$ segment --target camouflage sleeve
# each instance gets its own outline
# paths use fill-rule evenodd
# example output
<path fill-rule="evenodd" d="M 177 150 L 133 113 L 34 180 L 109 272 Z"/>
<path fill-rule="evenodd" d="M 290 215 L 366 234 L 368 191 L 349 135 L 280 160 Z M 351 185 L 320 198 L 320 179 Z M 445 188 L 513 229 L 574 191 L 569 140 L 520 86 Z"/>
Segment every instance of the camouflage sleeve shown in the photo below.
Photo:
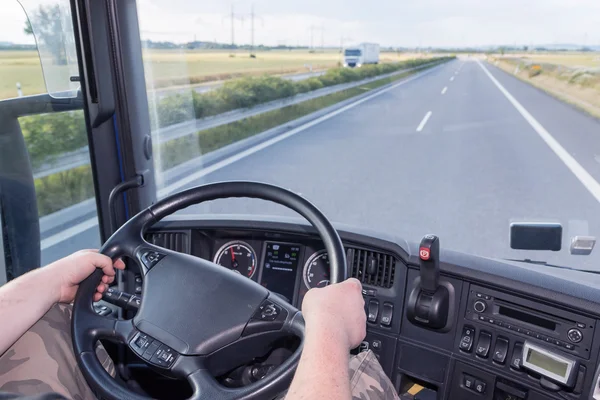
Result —
<path fill-rule="evenodd" d="M 0 392 L 8 392 L 31 395 L 53 392 L 74 400 L 96 399 L 78 367 L 76 361 L 72 346 L 71 331 L 71 320 L 72 306 L 63 304 L 58 304 L 53 307 L 4 353 L 0 357 Z M 100 361 L 109 374 L 115 377 L 115 370 L 114 365 L 103 346 L 99 342 L 96 352 Z"/>
<path fill-rule="evenodd" d="M 349 371 L 352 399 L 355 400 L 391 400 L 400 399 L 392 383 L 383 370 L 374 353 L 369 350 L 358 354 L 350 358 L 349 367 Z"/>

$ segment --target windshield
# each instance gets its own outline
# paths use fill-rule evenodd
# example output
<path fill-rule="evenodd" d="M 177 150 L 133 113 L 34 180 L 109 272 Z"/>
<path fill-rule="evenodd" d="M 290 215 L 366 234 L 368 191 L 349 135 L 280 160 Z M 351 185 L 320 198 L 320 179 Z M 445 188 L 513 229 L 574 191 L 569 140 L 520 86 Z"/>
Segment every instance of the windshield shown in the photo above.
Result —
<path fill-rule="evenodd" d="M 573 268 L 600 269 L 600 250 L 587 256 L 569 254 L 570 239 L 579 235 L 600 236 L 600 134 L 600 36 L 597 29 L 600 5 L 597 1 L 537 0 L 524 6 L 521 2 L 495 0 L 474 4 L 470 0 L 393 2 L 379 1 L 377 5 L 336 1 L 318 2 L 238 1 L 234 3 L 152 0 L 139 2 L 141 36 L 145 44 L 145 67 L 155 140 L 160 197 L 192 185 L 227 180 L 255 180 L 283 186 L 307 197 L 333 221 L 392 234 L 416 243 L 427 232 L 439 235 L 444 248 L 491 257 L 542 260 Z M 514 222 L 555 222 L 563 225 L 562 248 L 559 252 L 511 250 L 509 239 L 510 224 Z M 200 205 L 185 212 L 208 214 L 295 215 L 271 203 L 246 199 L 232 199 Z M 346 48 L 350 42 L 364 43 L 364 65 L 345 68 L 343 56 L 362 54 L 360 49 Z"/>
<path fill-rule="evenodd" d="M 149 110 L 158 199 L 193 185 L 226 180 L 254 180 L 282 186 L 305 196 L 335 222 L 379 232 L 415 242 L 428 232 L 440 236 L 442 248 L 496 258 L 531 259 L 572 268 L 600 270 L 600 250 L 594 249 L 590 255 L 571 255 L 571 240 L 577 236 L 600 237 L 600 63 L 599 2 L 595 0 L 514 1 L 434 0 L 372 3 L 330 1 L 282 2 L 271 0 L 240 0 L 232 2 L 179 0 L 137 0 L 137 5 Z M 31 161 L 38 196 L 43 262 L 99 242 L 85 121 L 81 110 L 73 109 L 61 113 L 33 115 L 26 111 L 17 115 Z M 23 104 L 13 100 L 33 95 L 74 96 L 79 86 L 73 29 L 68 0 L 23 0 L 5 11 L 0 29 L 0 99 L 8 105 Z M 512 250 L 509 237 L 512 222 L 558 223 L 562 228 L 561 251 Z M 263 201 L 232 199 L 201 204 L 185 211 L 197 215 L 241 214 L 295 217 L 293 212 Z M 360 62 L 345 57 L 360 53 Z"/>

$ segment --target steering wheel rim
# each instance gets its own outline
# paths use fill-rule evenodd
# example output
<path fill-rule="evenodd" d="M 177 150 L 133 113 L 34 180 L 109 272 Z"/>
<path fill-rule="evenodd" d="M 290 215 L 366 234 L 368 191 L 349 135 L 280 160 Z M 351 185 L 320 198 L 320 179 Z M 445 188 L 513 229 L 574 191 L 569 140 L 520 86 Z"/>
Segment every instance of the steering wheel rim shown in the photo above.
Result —
<path fill-rule="evenodd" d="M 126 320 L 98 316 L 93 310 L 92 297 L 102 277 L 102 270 L 97 270 L 80 284 L 73 306 L 72 327 L 73 346 L 78 364 L 91 389 L 104 398 L 142 400 L 147 399 L 116 382 L 102 367 L 95 355 L 94 346 L 97 339 L 107 339 L 125 343 L 137 353 L 140 334 L 147 335 L 161 348 L 171 349 L 175 357 L 168 369 L 152 366 L 166 375 L 188 379 L 194 392 L 191 399 L 252 399 L 275 396 L 289 386 L 299 360 L 304 340 L 304 320 L 298 310 L 258 284 L 209 261 L 159 248 L 146 242 L 143 235 L 150 226 L 171 214 L 192 205 L 216 199 L 240 197 L 261 199 L 274 202 L 296 211 L 310 222 L 319 234 L 329 255 L 331 284 L 347 279 L 346 261 L 343 245 L 335 228 L 315 206 L 297 194 L 277 186 L 255 182 L 233 181 L 201 185 L 170 196 L 135 215 L 107 240 L 100 252 L 114 259 L 126 256 L 136 261 L 144 275 L 144 300 L 135 318 Z M 300 345 L 292 356 L 265 378 L 242 388 L 232 390 L 219 385 L 209 373 L 209 368 L 215 369 L 215 355 L 229 353 L 250 340 L 260 341 L 279 334 L 296 335 L 300 340 Z M 213 315 L 208 327 L 196 325 L 192 334 L 181 327 L 188 328 L 201 308 L 208 316 Z M 227 309 L 227 320 L 208 307 L 212 301 L 224 301 L 232 306 Z M 170 303 L 175 307 L 179 305 L 178 313 L 166 312 L 158 297 L 170 296 Z M 222 293 L 210 287 L 224 282 L 236 288 Z M 264 308 L 272 305 L 277 312 L 274 321 L 265 316 Z M 159 254 L 158 261 L 148 267 L 148 254 Z M 190 309 L 190 304 L 181 299 L 187 296 L 199 304 Z M 204 286 L 191 288 L 192 280 Z M 177 320 L 180 310 L 184 316 Z M 236 301 L 240 309 L 234 308 Z M 148 363 L 156 361 L 154 356 Z"/>

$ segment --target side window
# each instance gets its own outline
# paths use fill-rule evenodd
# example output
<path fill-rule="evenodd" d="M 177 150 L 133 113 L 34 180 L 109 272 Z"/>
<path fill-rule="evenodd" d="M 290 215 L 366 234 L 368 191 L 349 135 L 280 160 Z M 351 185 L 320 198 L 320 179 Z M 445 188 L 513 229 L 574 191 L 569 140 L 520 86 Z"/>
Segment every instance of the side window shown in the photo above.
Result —
<path fill-rule="evenodd" d="M 96 248 L 100 244 L 87 138 L 87 130 L 77 78 L 78 72 L 69 2 L 64 0 L 22 0 L 3 1 L 3 10 L 0 16 L 0 118 L 0 215 L 2 231 L 0 249 L 3 253 L 0 262 L 0 284 L 36 267 L 42 266 L 83 248 Z"/>

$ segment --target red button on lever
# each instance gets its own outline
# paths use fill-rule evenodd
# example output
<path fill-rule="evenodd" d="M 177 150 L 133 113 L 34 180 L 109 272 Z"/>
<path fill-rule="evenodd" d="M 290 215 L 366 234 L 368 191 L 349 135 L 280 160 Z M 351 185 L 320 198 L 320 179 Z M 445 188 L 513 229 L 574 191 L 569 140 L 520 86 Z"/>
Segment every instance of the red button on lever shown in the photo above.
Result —
<path fill-rule="evenodd" d="M 425 247 L 421 247 L 419 251 L 419 255 L 421 260 L 425 261 L 429 260 L 430 256 L 430 249 Z"/>

